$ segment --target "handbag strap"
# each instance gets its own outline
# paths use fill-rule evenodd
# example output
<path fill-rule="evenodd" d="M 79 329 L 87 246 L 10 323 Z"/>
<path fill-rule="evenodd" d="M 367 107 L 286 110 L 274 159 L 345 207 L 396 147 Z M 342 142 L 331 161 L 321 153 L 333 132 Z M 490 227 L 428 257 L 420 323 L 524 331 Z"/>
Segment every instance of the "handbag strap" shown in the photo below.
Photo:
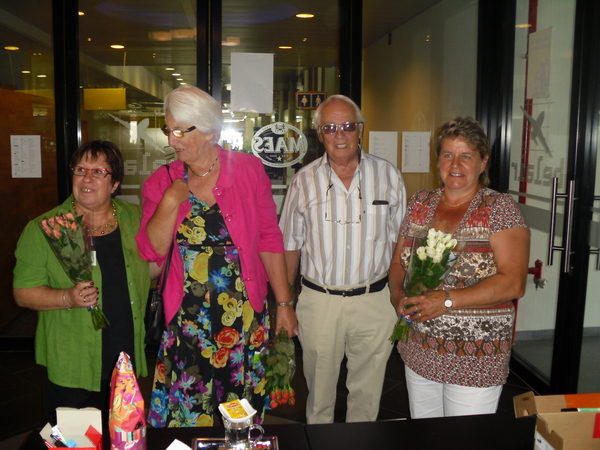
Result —
<path fill-rule="evenodd" d="M 172 242 L 169 250 L 165 266 L 162 272 L 162 278 L 160 281 L 160 286 L 159 288 L 161 293 L 164 292 L 164 288 L 165 288 L 168 275 L 173 251 L 174 251 L 174 242 Z M 168 173 L 169 179 L 173 182 L 170 171 L 170 166 L 167 164 L 164 165 Z"/>

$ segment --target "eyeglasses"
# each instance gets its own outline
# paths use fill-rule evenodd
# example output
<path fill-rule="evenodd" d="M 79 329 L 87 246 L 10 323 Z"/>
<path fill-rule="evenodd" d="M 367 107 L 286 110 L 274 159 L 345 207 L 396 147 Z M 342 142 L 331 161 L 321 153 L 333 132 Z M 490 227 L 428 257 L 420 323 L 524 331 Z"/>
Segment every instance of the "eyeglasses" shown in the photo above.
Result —
<path fill-rule="evenodd" d="M 85 176 L 87 172 L 91 172 L 92 178 L 106 178 L 107 175 L 112 175 L 113 173 L 105 169 L 101 168 L 94 168 L 90 169 L 79 166 L 75 166 L 71 168 L 71 170 L 74 176 Z"/>
<path fill-rule="evenodd" d="M 326 191 L 325 219 L 325 221 L 340 224 L 340 225 L 359 224 L 361 223 L 361 215 L 359 211 L 358 221 L 353 221 L 329 219 L 327 212 L 329 204 L 329 192 L 333 185 L 331 178 L 331 168 L 330 166 L 329 180 L 329 184 Z M 359 200 L 362 200 L 361 187 L 362 176 L 360 170 L 359 173 L 358 194 Z"/>
<path fill-rule="evenodd" d="M 350 133 L 355 132 L 358 126 L 363 124 L 363 122 L 346 122 L 340 125 L 334 124 L 333 123 L 324 125 L 319 127 L 325 135 L 336 134 L 338 129 L 341 129 L 345 133 Z"/>
<path fill-rule="evenodd" d="M 166 124 L 165 123 L 161 129 L 161 130 L 168 138 L 169 134 L 173 134 L 175 137 L 180 138 L 184 137 L 184 134 L 192 131 L 197 128 L 195 127 L 197 126 L 192 126 L 185 130 L 182 130 L 177 128 L 170 130 Z"/>

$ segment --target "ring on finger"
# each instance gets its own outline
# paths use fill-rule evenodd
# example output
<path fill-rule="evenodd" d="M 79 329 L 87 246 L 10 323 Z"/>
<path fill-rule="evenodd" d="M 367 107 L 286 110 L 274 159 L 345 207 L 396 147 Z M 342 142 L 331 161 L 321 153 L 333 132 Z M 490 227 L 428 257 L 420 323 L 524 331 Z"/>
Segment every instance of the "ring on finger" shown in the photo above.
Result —
<path fill-rule="evenodd" d="M 419 312 L 418 315 L 419 318 L 423 317 L 422 316 L 421 312 Z"/>

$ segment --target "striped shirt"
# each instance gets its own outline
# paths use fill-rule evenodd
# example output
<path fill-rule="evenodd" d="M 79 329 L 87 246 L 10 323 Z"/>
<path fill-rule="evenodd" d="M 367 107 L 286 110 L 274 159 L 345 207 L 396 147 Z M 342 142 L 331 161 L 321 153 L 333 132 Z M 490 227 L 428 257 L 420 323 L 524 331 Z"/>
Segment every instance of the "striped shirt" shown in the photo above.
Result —
<path fill-rule="evenodd" d="M 289 251 L 301 250 L 300 273 L 326 287 L 367 284 L 387 275 L 393 251 L 393 245 L 397 240 L 406 205 L 406 192 L 400 171 L 388 161 L 361 151 L 360 162 L 348 190 L 329 164 L 326 154 L 302 169 L 292 178 L 281 215 L 280 224 L 283 233 L 285 249 Z"/>

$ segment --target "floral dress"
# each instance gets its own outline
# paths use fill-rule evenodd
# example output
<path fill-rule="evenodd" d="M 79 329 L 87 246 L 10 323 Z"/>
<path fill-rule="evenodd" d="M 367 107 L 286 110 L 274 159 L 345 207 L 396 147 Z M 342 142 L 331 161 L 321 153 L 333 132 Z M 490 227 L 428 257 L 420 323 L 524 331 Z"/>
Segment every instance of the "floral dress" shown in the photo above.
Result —
<path fill-rule="evenodd" d="M 268 341 L 269 319 L 267 307 L 259 314 L 251 307 L 242 277 L 238 253 L 226 227 L 218 204 L 209 207 L 192 194 L 189 198 L 193 208 L 178 228 L 176 239 L 181 252 L 184 266 L 184 297 L 180 308 L 165 330 L 158 354 L 148 422 L 153 427 L 179 427 L 212 426 L 220 423 L 219 403 L 245 397 L 257 411 L 257 423 L 264 417 L 265 395 L 264 368 L 259 354 Z"/>

